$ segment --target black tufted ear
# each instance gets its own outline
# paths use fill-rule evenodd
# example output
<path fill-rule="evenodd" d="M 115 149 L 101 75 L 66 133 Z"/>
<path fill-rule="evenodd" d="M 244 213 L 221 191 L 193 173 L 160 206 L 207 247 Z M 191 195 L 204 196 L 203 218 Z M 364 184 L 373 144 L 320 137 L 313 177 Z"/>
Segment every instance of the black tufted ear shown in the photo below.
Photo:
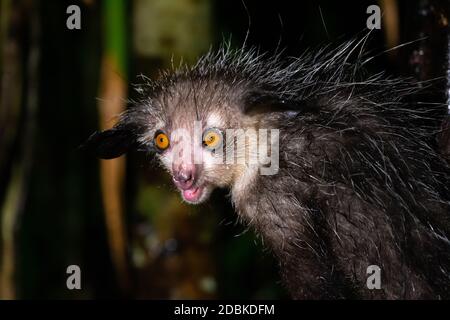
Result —
<path fill-rule="evenodd" d="M 135 143 L 135 133 L 131 132 L 133 131 L 119 126 L 111 129 L 100 132 L 97 132 L 91 135 L 85 143 L 81 147 L 81 149 L 86 151 L 91 152 L 99 158 L 106 159 L 111 159 L 116 158 L 122 155 L 128 151 Z"/>
<path fill-rule="evenodd" d="M 268 92 L 260 91 L 255 91 L 250 93 L 245 97 L 244 101 L 244 105 L 242 109 L 242 113 L 249 115 L 254 115 L 264 113 L 268 113 L 301 112 L 309 112 L 313 111 L 313 106 L 310 102 L 302 100 L 287 99 L 281 98 Z"/>

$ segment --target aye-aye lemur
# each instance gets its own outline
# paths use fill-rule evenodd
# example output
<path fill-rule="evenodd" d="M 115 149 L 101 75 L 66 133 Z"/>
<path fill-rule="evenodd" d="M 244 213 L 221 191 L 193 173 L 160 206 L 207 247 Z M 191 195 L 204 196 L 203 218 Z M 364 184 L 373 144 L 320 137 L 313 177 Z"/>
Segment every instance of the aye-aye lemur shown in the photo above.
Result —
<path fill-rule="evenodd" d="M 448 162 L 434 150 L 432 140 L 435 131 L 429 123 L 436 119 L 436 104 L 416 103 L 412 97 L 419 91 L 419 85 L 410 80 L 389 78 L 381 74 L 369 75 L 362 69 L 369 59 L 361 48 L 362 41 L 353 40 L 333 49 L 325 49 L 306 53 L 297 58 L 280 59 L 280 53 L 273 56 L 258 53 L 255 49 L 231 49 L 226 47 L 207 54 L 191 67 L 183 66 L 162 74 L 154 81 L 147 79 L 137 88 L 143 98 L 122 115 L 112 129 L 92 134 L 85 146 L 105 159 L 118 157 L 133 148 L 154 153 L 171 175 L 184 200 L 195 205 L 205 201 L 216 187 L 229 188 L 232 202 L 241 221 L 253 228 L 278 259 L 283 281 L 294 299 L 370 298 L 393 299 L 450 298 L 450 171 Z M 380 289 L 367 288 L 367 270 L 372 264 L 379 267 L 381 278 Z M 262 153 L 269 155 L 270 162 L 260 161 Z"/>

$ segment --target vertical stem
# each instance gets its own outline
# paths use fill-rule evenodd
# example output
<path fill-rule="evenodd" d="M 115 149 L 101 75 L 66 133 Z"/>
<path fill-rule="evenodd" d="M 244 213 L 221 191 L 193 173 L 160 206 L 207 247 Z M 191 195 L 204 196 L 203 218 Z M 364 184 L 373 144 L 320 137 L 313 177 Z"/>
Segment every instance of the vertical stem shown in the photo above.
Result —
<path fill-rule="evenodd" d="M 23 209 L 23 205 L 26 199 L 27 184 L 33 158 L 33 139 L 35 131 L 35 118 L 38 105 L 38 95 L 39 55 L 40 51 L 39 44 L 40 37 L 39 30 L 39 18 L 35 3 L 16 2 L 11 8 L 16 14 L 21 13 L 23 26 L 29 33 L 29 48 L 27 52 L 22 52 L 23 49 L 21 45 L 23 40 L 16 32 L 13 37 L 6 42 L 12 46 L 4 57 L 3 63 L 12 63 L 18 66 L 11 70 L 18 73 L 20 61 L 18 57 L 20 52 L 26 56 L 26 64 L 22 67 L 26 69 L 26 79 L 23 79 L 17 74 L 12 77 L 18 82 L 9 85 L 17 85 L 23 89 L 14 92 L 17 96 L 25 96 L 23 100 L 13 96 L 3 101 L 5 108 L 17 108 L 24 113 L 25 123 L 18 140 L 20 145 L 18 153 L 13 155 L 14 163 L 11 168 L 12 174 L 6 192 L 5 200 L 1 209 L 1 225 L 2 251 L 0 271 L 0 297 L 4 299 L 15 299 L 15 276 L 14 272 L 16 265 L 15 256 L 16 248 L 15 241 L 16 231 L 19 225 L 19 219 Z M 0 89 L 6 91 L 6 85 Z"/>
<path fill-rule="evenodd" d="M 388 48 L 392 48 L 398 45 L 399 41 L 400 34 L 399 27 L 399 23 L 398 0 L 380 0 L 379 2 L 382 9 L 383 16 L 382 16 L 384 28 L 383 29 L 385 35 L 387 46 Z M 390 58 L 391 57 L 396 54 L 397 50 L 389 51 Z"/>
<path fill-rule="evenodd" d="M 127 73 L 125 64 L 126 49 L 125 32 L 126 28 L 125 17 L 126 6 L 124 0 L 109 0 L 103 2 L 105 34 L 105 50 L 102 60 L 102 69 L 101 74 L 99 112 L 101 129 L 106 129 L 112 126 L 111 120 L 125 110 L 125 102 L 127 95 L 127 85 L 123 78 Z M 102 194 L 107 231 L 111 255 L 121 288 L 125 290 L 129 289 L 129 280 L 127 267 L 126 240 L 124 217 L 124 203 L 122 198 L 125 175 L 125 158 L 100 161 L 100 167 Z"/>
<path fill-rule="evenodd" d="M 15 259 L 14 228 L 17 215 L 19 211 L 19 205 L 21 202 L 21 197 L 23 188 L 24 174 L 23 164 L 19 164 L 14 167 L 12 177 L 9 184 L 5 200 L 2 208 L 1 209 L 2 219 L 1 223 L 2 247 L 2 256 L 0 270 L 0 299 L 14 299 L 15 295 L 14 274 Z"/>

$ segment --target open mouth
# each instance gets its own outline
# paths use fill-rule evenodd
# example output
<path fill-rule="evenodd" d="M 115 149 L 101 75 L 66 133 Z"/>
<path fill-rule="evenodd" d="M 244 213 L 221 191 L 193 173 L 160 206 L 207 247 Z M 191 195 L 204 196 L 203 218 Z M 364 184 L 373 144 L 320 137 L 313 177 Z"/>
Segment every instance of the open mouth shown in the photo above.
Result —
<path fill-rule="evenodd" d="M 199 186 L 193 186 L 192 188 L 184 190 L 182 190 L 182 195 L 184 199 L 188 202 L 190 202 L 195 203 L 199 201 L 203 193 L 203 187 Z"/>

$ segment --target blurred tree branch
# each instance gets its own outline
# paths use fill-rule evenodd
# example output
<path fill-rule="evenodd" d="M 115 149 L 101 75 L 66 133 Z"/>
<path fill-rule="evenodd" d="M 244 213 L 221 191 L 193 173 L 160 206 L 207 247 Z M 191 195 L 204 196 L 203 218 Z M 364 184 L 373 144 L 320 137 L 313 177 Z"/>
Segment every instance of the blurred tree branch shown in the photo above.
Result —
<path fill-rule="evenodd" d="M 1 31 L 2 37 L 1 96 L 1 129 L 0 142 L 1 150 L 0 169 L 6 178 L 3 203 L 1 207 L 1 235 L 2 243 L 0 274 L 0 298 L 11 299 L 15 297 L 15 259 L 16 247 L 15 240 L 18 227 L 20 214 L 22 213 L 26 197 L 28 180 L 33 158 L 33 140 L 35 129 L 35 119 L 38 101 L 39 27 L 39 15 L 35 2 L 25 1 L 2 2 L 2 16 Z"/>
<path fill-rule="evenodd" d="M 112 0 L 103 2 L 104 31 L 105 45 L 101 68 L 100 91 L 101 99 L 98 106 L 99 110 L 100 126 L 102 130 L 110 128 L 114 124 L 110 121 L 125 110 L 125 103 L 127 96 L 127 84 L 122 77 L 126 78 L 127 72 L 125 61 L 126 57 L 126 43 L 125 39 L 126 25 L 125 13 L 126 7 L 124 0 Z M 125 227 L 123 194 L 125 175 L 125 157 L 100 162 L 100 169 L 103 204 L 111 254 L 121 288 L 127 292 L 130 285 L 128 271 L 126 234 Z"/>

